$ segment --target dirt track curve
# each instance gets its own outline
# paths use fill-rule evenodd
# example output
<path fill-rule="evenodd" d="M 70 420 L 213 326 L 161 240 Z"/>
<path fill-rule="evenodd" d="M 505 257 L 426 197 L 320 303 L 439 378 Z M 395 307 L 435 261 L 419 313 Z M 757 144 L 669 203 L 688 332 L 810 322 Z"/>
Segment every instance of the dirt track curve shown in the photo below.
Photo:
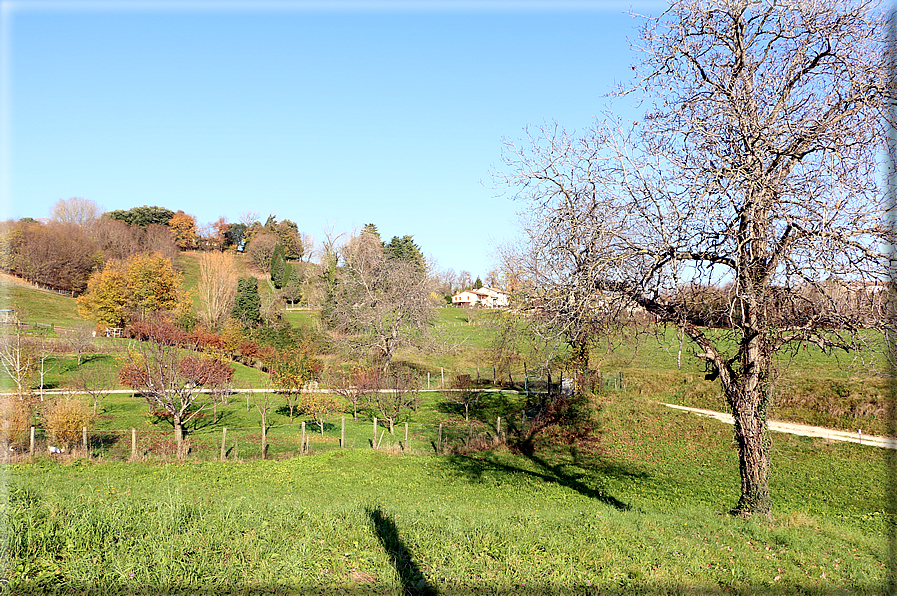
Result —
<path fill-rule="evenodd" d="M 886 437 L 866 435 L 860 429 L 856 432 L 839 431 L 826 428 L 771 420 L 768 424 L 769 430 L 803 436 L 827 438 L 831 440 L 851 442 L 872 446 L 891 449 L 897 449 L 897 439 Z M 698 415 L 714 418 L 728 424 L 734 424 L 733 417 L 729 414 L 702 409 L 682 406 L 660 402 L 665 406 L 676 409 L 692 412 Z"/>

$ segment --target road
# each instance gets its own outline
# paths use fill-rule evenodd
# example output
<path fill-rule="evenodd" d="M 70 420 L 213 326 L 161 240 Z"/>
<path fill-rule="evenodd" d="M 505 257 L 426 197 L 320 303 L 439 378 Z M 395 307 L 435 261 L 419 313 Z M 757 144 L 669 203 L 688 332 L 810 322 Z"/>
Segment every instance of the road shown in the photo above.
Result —
<path fill-rule="evenodd" d="M 826 428 L 771 420 L 768 424 L 769 430 L 803 436 L 827 438 L 831 440 L 851 442 L 889 449 L 897 449 L 897 439 L 863 434 L 860 430 L 856 432 L 839 431 Z M 733 417 L 729 414 L 702 409 L 682 406 L 660 402 L 665 406 L 676 409 L 692 412 L 698 415 L 714 418 L 728 424 L 734 424 Z"/>

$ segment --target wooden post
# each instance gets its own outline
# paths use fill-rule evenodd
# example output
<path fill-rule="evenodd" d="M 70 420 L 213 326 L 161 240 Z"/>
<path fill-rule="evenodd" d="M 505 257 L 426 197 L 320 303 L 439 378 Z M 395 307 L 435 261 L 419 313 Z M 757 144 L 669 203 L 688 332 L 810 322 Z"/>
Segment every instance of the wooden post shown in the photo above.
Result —
<path fill-rule="evenodd" d="M 220 460 L 224 462 L 226 455 L 226 438 L 227 428 L 223 426 L 222 433 L 222 439 L 220 451 Z"/>
<path fill-rule="evenodd" d="M 430 373 L 428 370 L 427 375 L 427 388 L 429 391 L 430 387 Z"/>
<path fill-rule="evenodd" d="M 404 436 L 404 444 L 403 451 L 407 449 L 408 439 L 408 422 L 405 422 L 404 425 L 405 426 L 404 431 L 405 429 Z"/>
<path fill-rule="evenodd" d="M 437 450 L 437 455 L 441 452 L 442 440 L 442 433 L 443 425 L 441 424 L 440 423 L 439 427 L 436 452 Z"/>
<path fill-rule="evenodd" d="M 341 429 L 340 444 L 340 448 L 343 449 L 345 448 L 345 416 L 341 416 Z"/>
<path fill-rule="evenodd" d="M 300 452 L 305 454 L 305 450 L 307 442 L 306 429 L 306 425 L 305 421 L 302 421 L 301 426 L 301 431 Z"/>
<path fill-rule="evenodd" d="M 500 415 L 497 419 L 496 428 L 496 435 L 499 440 L 501 439 L 501 418 Z"/>
<path fill-rule="evenodd" d="M 30 454 L 33 458 L 34 455 L 35 449 L 35 427 L 32 426 L 30 429 Z"/>
<path fill-rule="evenodd" d="M 372 445 L 375 450 L 377 447 L 377 419 L 375 416 L 373 419 L 373 434 Z"/>
<path fill-rule="evenodd" d="M 132 427 L 131 440 L 131 456 L 132 460 L 136 460 L 137 456 L 137 445 L 136 428 Z"/>
<path fill-rule="evenodd" d="M 88 453 L 88 442 L 87 427 L 83 427 L 82 429 L 83 447 L 85 454 L 85 456 L 89 456 Z"/>

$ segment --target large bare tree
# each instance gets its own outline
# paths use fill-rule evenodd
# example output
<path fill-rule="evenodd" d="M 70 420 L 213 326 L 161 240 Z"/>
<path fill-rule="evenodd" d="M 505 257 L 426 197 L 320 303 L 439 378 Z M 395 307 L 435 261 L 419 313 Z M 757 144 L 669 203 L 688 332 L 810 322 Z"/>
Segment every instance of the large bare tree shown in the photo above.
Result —
<path fill-rule="evenodd" d="M 886 322 L 839 309 L 825 280 L 834 275 L 852 282 L 885 282 L 890 264 L 885 246 L 895 239 L 886 222 L 888 210 L 878 171 L 894 89 L 885 56 L 887 29 L 884 11 L 876 2 L 833 3 L 815 0 L 794 3 L 680 0 L 659 17 L 645 19 L 636 49 L 642 52 L 632 92 L 642 94 L 644 116 L 631 124 L 607 111 L 587 133 L 576 137 L 557 127 L 544 127 L 521 144 L 508 143 L 505 154 L 506 170 L 497 177 L 527 203 L 526 226 L 529 254 L 553 273 L 540 279 L 539 292 L 566 294 L 570 304 L 606 312 L 613 304 L 636 303 L 662 321 L 678 325 L 717 375 L 735 420 L 735 437 L 740 461 L 741 495 L 733 514 L 769 516 L 771 505 L 768 483 L 770 450 L 767 421 L 774 353 L 810 341 L 825 350 L 857 347 L 860 326 L 881 326 Z M 702 328 L 682 284 L 719 285 L 729 283 L 726 332 Z"/>
<path fill-rule="evenodd" d="M 202 323 L 212 330 L 218 330 L 231 314 L 235 300 L 239 275 L 234 257 L 231 253 L 210 252 L 202 255 L 200 259 L 200 280 L 198 286 L 200 302 L 199 316 Z"/>
<path fill-rule="evenodd" d="M 384 372 L 388 369 L 397 350 L 404 347 L 425 348 L 429 346 L 429 330 L 435 318 L 435 307 L 430 298 L 430 280 L 425 267 L 419 261 L 387 257 L 377 234 L 364 232 L 347 242 L 340 252 L 343 265 L 336 276 L 322 313 L 326 325 L 336 333 L 343 344 L 355 350 L 374 356 Z"/>

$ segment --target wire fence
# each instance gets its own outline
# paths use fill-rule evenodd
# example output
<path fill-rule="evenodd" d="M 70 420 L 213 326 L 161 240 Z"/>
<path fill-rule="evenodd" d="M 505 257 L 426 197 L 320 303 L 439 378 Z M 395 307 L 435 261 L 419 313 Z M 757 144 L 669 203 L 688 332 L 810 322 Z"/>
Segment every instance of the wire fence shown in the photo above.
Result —
<path fill-rule="evenodd" d="M 491 424 L 472 419 L 460 425 L 456 420 L 439 424 L 424 424 L 401 421 L 390 424 L 388 420 L 378 418 L 353 420 L 350 415 L 316 421 L 305 420 L 290 424 L 235 427 L 189 428 L 184 432 L 184 449 L 187 459 L 199 461 L 241 461 L 267 458 L 281 459 L 342 449 L 373 449 L 395 453 L 433 454 L 456 453 L 502 443 L 506 440 L 508 431 L 516 432 L 520 422 L 498 418 Z M 54 429 L 35 427 L 16 429 L 6 426 L 3 433 L 5 438 L 0 459 L 7 462 L 20 462 L 37 457 L 47 456 L 59 459 L 77 457 L 111 461 L 174 460 L 179 455 L 173 427 L 154 429 L 137 428 L 117 429 Z M 525 420 L 526 414 L 522 413 L 520 419 Z"/>

